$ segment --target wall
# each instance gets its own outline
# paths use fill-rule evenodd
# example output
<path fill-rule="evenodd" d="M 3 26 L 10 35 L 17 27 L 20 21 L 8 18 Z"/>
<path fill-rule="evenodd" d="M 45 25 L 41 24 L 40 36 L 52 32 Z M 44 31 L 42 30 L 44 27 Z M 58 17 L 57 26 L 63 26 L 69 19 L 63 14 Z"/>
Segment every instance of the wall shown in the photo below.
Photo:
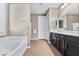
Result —
<path fill-rule="evenodd" d="M 50 11 L 50 16 L 52 20 L 52 21 L 56 19 L 57 17 L 58 19 L 59 11 L 57 8 L 51 8 Z"/>
<path fill-rule="evenodd" d="M 73 23 L 79 23 L 79 15 L 68 15 L 67 18 L 67 30 L 73 30 Z"/>
<path fill-rule="evenodd" d="M 9 5 L 10 9 L 9 8 L 10 12 L 10 15 L 9 13 L 10 18 L 9 16 L 10 22 L 9 20 L 10 24 L 10 30 L 9 34 L 12 35 L 28 35 L 26 34 L 27 32 L 28 27 L 30 16 L 30 8 L 28 7 L 31 7 L 27 4 L 11 4 Z"/>
<path fill-rule="evenodd" d="M 19 4 L 15 3 L 11 3 L 10 5 L 9 3 L 9 35 L 14 36 L 27 36 L 28 38 L 28 45 L 29 45 L 31 37 L 31 29 L 30 16 L 31 16 L 30 9 L 30 4 L 25 4 L 17 3 Z"/>
<path fill-rule="evenodd" d="M 38 16 L 43 16 L 43 14 L 33 14 L 31 15 L 32 27 L 32 38 L 37 38 L 38 36 Z M 35 29 L 36 33 L 33 32 Z"/>
<path fill-rule="evenodd" d="M 59 9 L 57 8 L 49 8 L 49 10 L 47 14 L 48 18 L 49 16 L 50 24 L 50 31 L 56 29 L 53 27 L 56 27 L 51 25 L 56 22 L 55 21 L 55 19 L 56 21 L 59 16 Z"/>

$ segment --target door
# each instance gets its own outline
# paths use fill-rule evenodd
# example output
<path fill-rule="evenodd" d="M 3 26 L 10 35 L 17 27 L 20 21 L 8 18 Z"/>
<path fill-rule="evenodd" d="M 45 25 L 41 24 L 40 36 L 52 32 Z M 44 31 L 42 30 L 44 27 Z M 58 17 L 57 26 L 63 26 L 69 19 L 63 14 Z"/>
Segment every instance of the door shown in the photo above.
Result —
<path fill-rule="evenodd" d="M 38 16 L 38 39 L 48 39 L 49 37 L 49 20 L 47 16 Z"/>

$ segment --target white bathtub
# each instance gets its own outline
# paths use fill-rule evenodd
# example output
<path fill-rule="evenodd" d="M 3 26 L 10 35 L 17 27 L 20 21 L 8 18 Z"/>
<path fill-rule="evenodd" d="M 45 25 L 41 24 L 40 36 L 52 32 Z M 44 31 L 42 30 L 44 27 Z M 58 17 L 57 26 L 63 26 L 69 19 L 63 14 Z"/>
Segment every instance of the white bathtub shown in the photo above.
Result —
<path fill-rule="evenodd" d="M 26 50 L 27 48 L 27 37 L 23 36 L 19 37 L 21 36 L 16 37 L 18 36 L 9 36 L 11 37 L 7 37 L 3 39 L 0 38 L 0 56 L 22 56 Z"/>

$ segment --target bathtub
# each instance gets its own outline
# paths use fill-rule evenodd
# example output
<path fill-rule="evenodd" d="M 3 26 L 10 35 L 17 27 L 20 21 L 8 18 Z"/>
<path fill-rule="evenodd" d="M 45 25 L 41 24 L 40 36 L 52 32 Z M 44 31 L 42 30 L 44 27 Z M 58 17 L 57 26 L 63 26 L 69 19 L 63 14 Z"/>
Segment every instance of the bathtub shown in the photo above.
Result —
<path fill-rule="evenodd" d="M 11 37 L 6 37 L 3 39 L 0 38 L 0 56 L 22 56 L 26 50 L 27 48 L 27 37 L 23 36 L 21 37 L 17 36 L 19 37 L 15 36 L 9 36 Z"/>

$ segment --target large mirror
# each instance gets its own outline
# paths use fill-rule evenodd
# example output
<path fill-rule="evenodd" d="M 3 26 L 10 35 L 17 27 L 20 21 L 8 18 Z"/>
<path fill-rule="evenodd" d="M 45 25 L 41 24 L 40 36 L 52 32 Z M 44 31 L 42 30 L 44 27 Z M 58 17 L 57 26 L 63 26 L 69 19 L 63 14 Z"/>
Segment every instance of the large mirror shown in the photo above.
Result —
<path fill-rule="evenodd" d="M 79 31 L 79 4 L 75 3 L 76 4 L 72 3 L 74 4 L 70 4 L 68 7 L 72 6 L 73 7 L 66 10 L 68 12 L 63 15 L 64 17 L 65 15 L 64 20 L 65 23 L 63 24 L 65 25 L 65 29 L 69 31 Z M 66 8 L 67 8 L 67 7 L 66 6 Z"/>

